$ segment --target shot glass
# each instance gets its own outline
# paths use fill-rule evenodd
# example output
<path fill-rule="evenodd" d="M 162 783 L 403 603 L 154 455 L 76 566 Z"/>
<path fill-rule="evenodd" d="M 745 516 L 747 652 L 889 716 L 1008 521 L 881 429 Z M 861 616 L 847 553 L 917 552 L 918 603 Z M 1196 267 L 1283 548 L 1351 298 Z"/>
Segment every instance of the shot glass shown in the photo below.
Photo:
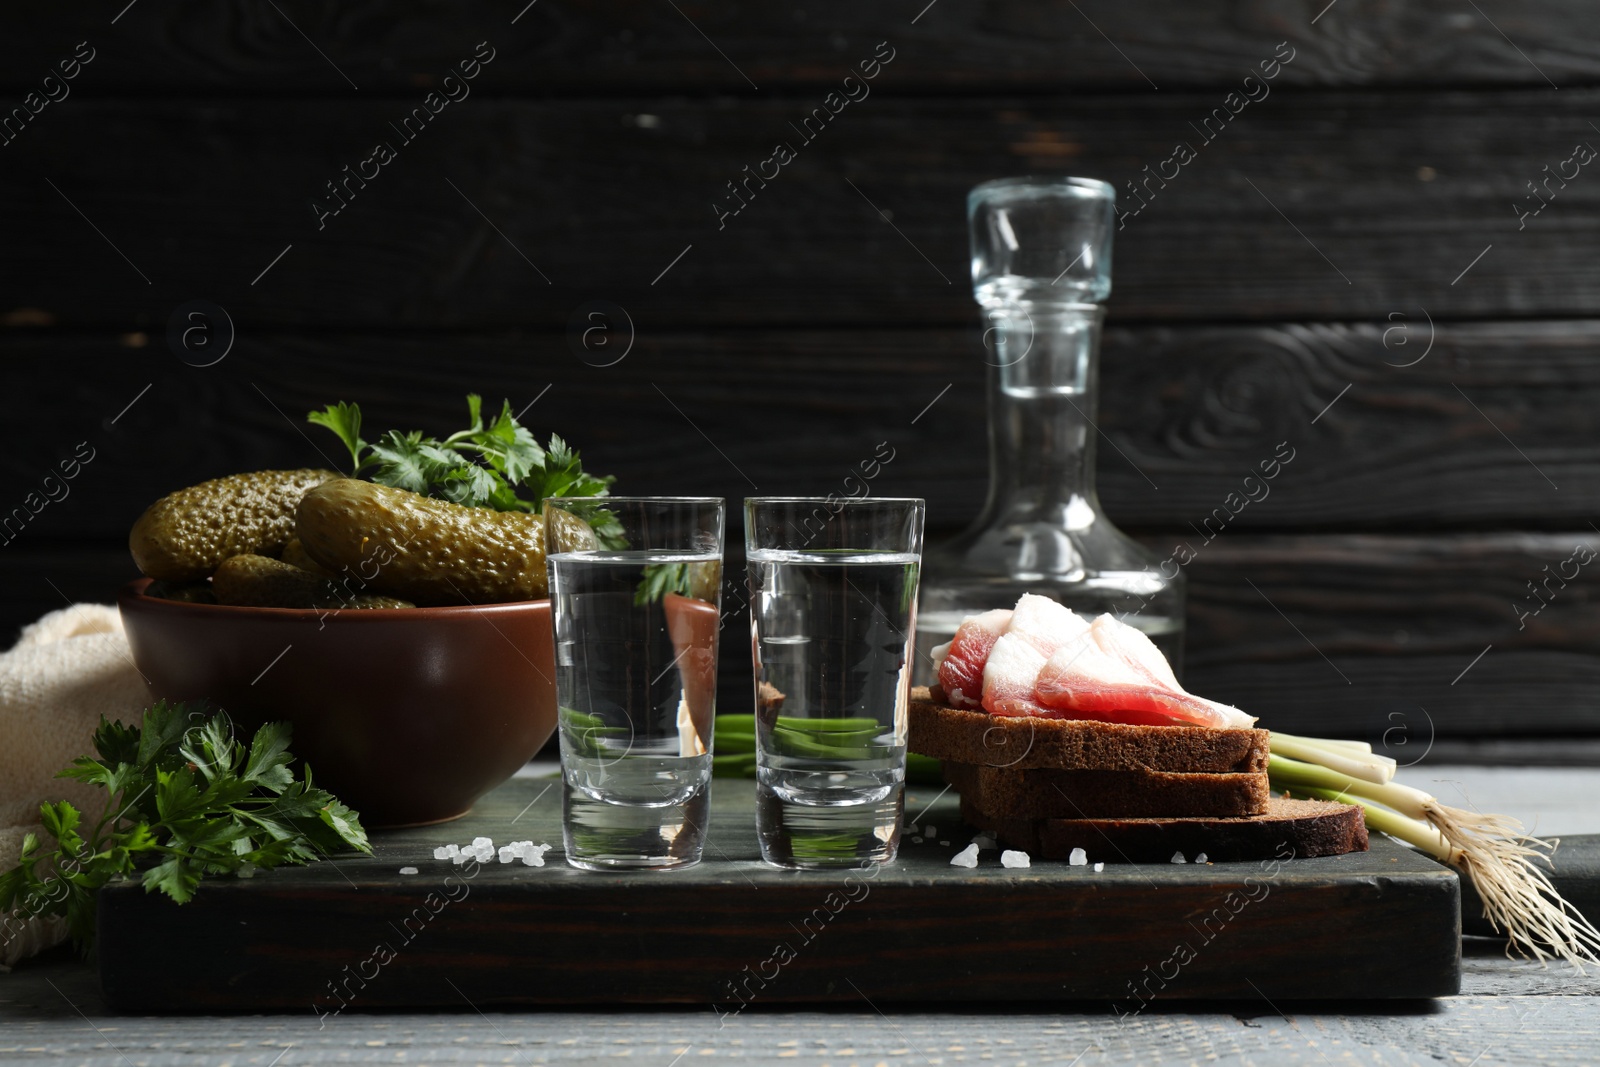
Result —
<path fill-rule="evenodd" d="M 565 852 L 569 864 L 585 869 L 688 867 L 700 861 L 709 810 L 725 508 L 721 498 L 633 497 L 548 498 L 544 512 L 554 633 Z"/>
<path fill-rule="evenodd" d="M 746 545 L 751 599 L 753 664 L 756 684 L 757 826 L 762 855 L 768 863 L 793 868 L 855 867 L 892 861 L 897 854 L 903 805 L 909 696 L 925 507 L 921 499 L 768 498 L 746 499 Z"/>

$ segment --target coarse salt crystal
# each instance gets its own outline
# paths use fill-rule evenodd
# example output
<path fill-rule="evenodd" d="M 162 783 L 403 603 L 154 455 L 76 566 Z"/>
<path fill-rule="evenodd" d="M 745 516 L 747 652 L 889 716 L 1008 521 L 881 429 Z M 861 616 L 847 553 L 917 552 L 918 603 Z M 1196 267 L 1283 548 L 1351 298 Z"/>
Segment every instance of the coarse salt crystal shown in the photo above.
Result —
<path fill-rule="evenodd" d="M 501 864 L 511 863 L 516 858 L 519 850 L 510 845 L 500 847 L 497 851 L 497 858 Z"/>
<path fill-rule="evenodd" d="M 1201 852 L 1195 858 L 1194 862 L 1198 864 L 1208 863 L 1207 853 Z"/>
<path fill-rule="evenodd" d="M 525 865 L 539 867 L 544 866 L 544 854 L 553 847 L 548 844 L 533 845 L 530 841 L 522 843 L 526 846 L 521 852 L 521 859 Z"/>
<path fill-rule="evenodd" d="M 460 853 L 459 846 L 452 844 L 447 844 L 447 845 L 433 849 L 433 857 L 440 860 L 455 858 Z"/>
<path fill-rule="evenodd" d="M 952 865 L 968 868 L 976 868 L 978 861 L 978 846 L 970 843 L 966 848 L 951 858 L 950 863 Z"/>
<path fill-rule="evenodd" d="M 1027 868 L 1031 866 L 1031 861 L 1029 856 L 1026 852 L 1010 850 L 1002 851 L 1001 860 L 1002 866 L 1009 868 Z"/>
<path fill-rule="evenodd" d="M 937 829 L 934 825 L 929 825 L 924 828 L 923 832 L 924 838 L 933 839 L 937 837 Z"/>
<path fill-rule="evenodd" d="M 1093 866 L 1093 870 L 1097 873 L 1103 872 L 1105 865 L 1103 862 L 1096 862 Z"/>
<path fill-rule="evenodd" d="M 1171 858 L 1170 862 L 1174 864 L 1184 864 L 1188 862 L 1182 851 L 1175 851 Z"/>
<path fill-rule="evenodd" d="M 415 875 L 419 873 L 418 868 L 414 867 L 408 866 L 399 869 L 399 874 L 404 875 Z"/>
<path fill-rule="evenodd" d="M 950 845 L 950 841 L 946 840 L 941 840 L 937 843 L 942 847 L 946 847 Z"/>
<path fill-rule="evenodd" d="M 1076 866 L 1080 866 L 1088 864 L 1086 852 L 1083 848 L 1073 848 L 1069 857 L 1069 865 Z"/>
<path fill-rule="evenodd" d="M 492 847 L 493 843 L 491 838 L 485 836 L 481 836 L 473 839 L 471 843 L 474 849 L 480 849 L 485 846 Z"/>

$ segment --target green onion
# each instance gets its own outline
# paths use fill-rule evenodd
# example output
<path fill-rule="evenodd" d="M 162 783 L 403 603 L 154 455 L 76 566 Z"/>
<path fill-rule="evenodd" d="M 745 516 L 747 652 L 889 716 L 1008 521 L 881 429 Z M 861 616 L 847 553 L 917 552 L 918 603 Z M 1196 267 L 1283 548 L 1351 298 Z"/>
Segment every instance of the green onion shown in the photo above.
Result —
<path fill-rule="evenodd" d="M 1273 733 L 1268 772 L 1272 786 L 1293 794 L 1359 804 L 1369 827 L 1409 843 L 1450 864 L 1471 880 L 1483 903 L 1485 917 L 1508 937 L 1508 952 L 1514 948 L 1541 960 L 1551 956 L 1566 959 L 1582 970 L 1582 962 L 1600 962 L 1600 930 L 1561 897 L 1535 859 L 1543 860 L 1559 842 L 1531 837 L 1515 818 L 1449 807 L 1423 791 L 1391 781 L 1372 779 L 1383 764 L 1360 760 L 1351 750 L 1315 739 L 1291 738 Z"/>
<path fill-rule="evenodd" d="M 1368 742 L 1344 739 L 1328 739 L 1306 738 L 1301 737 L 1297 739 L 1323 747 L 1368 754 L 1372 754 L 1372 745 Z M 1273 736 L 1294 739 L 1297 735 L 1289 735 L 1273 731 Z"/>
<path fill-rule="evenodd" d="M 856 732 L 867 730 L 875 732 L 881 728 L 880 723 L 875 719 L 862 717 L 827 719 L 814 719 L 786 716 L 778 716 L 775 724 L 777 728 L 787 728 L 823 732 Z"/>
<path fill-rule="evenodd" d="M 876 720 L 863 718 L 824 720 L 813 720 L 779 716 L 774 731 L 774 739 L 788 751 L 802 746 L 808 750 L 800 754 L 816 758 L 857 758 L 866 752 L 860 742 L 876 735 L 882 729 Z M 756 717 L 748 714 L 718 714 L 714 721 L 713 777 L 754 778 L 756 774 Z M 941 761 L 914 753 L 907 753 L 906 781 L 909 785 L 944 785 Z M 797 728 L 824 723 L 840 725 L 825 726 L 815 734 Z"/>
<path fill-rule="evenodd" d="M 1355 804 L 1363 808 L 1364 819 L 1368 827 L 1416 846 L 1443 861 L 1451 861 L 1454 850 L 1439 831 L 1427 823 L 1406 817 L 1366 799 L 1330 789 L 1308 786 L 1290 786 L 1289 791 L 1295 796 Z"/>
<path fill-rule="evenodd" d="M 1358 751 L 1348 746 L 1318 739 L 1304 738 L 1272 731 L 1269 745 L 1273 753 L 1321 765 L 1341 772 L 1349 776 L 1380 784 L 1388 782 L 1394 777 L 1397 762 L 1391 758 Z"/>
<path fill-rule="evenodd" d="M 742 753 L 717 754 L 713 756 L 713 777 L 754 777 L 756 772 L 756 757 L 753 753 Z"/>
<path fill-rule="evenodd" d="M 1374 782 L 1368 779 L 1354 777 L 1339 767 L 1293 759 L 1273 753 L 1269 757 L 1269 776 L 1273 782 L 1281 782 L 1289 786 L 1303 785 L 1350 793 L 1377 801 L 1413 819 L 1426 819 L 1428 802 L 1436 802 L 1430 795 L 1408 786 L 1391 782 Z"/>

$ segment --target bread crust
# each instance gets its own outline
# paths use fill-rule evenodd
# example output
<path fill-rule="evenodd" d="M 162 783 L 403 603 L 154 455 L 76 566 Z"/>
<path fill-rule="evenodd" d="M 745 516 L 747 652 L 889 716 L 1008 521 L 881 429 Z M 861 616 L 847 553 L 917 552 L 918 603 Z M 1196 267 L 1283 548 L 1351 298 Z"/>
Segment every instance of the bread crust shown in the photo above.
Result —
<path fill-rule="evenodd" d="M 943 766 L 945 781 L 980 810 L 1010 819 L 1134 817 L 1238 817 L 1266 813 L 1271 794 L 1267 773 L 1206 773 L 998 768 L 946 762 Z"/>
<path fill-rule="evenodd" d="M 1036 769 L 1202 773 L 1265 773 L 1270 733 L 1263 729 L 1189 726 L 1134 726 L 1094 721 L 994 716 L 985 712 L 962 710 L 933 702 L 926 687 L 913 688 L 909 712 L 909 749 L 916 753 L 956 763 L 1027 770 Z"/>
<path fill-rule="evenodd" d="M 963 819 L 973 826 L 995 833 L 1003 845 L 1028 851 L 1033 858 L 1067 861 L 1075 848 L 1083 848 L 1090 862 L 1161 863 L 1181 852 L 1190 863 L 1202 851 L 1210 861 L 1251 861 L 1328 856 L 1369 849 L 1368 835 L 1360 808 L 1350 804 L 1272 797 L 1264 814 L 1247 817 L 1036 819 L 1009 819 L 987 815 L 964 797 L 961 806 Z"/>

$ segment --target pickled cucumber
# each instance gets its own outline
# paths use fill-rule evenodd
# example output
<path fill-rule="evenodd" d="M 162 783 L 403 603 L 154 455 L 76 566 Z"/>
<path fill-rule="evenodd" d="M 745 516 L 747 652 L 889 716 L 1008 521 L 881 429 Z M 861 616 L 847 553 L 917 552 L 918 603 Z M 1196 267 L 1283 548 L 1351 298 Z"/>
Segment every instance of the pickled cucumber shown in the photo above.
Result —
<path fill-rule="evenodd" d="M 340 583 L 405 598 L 420 604 L 457 604 L 537 599 L 547 596 L 543 518 L 538 515 L 464 506 L 402 490 L 351 479 L 337 479 L 307 491 L 297 512 L 296 533 L 310 557 L 339 577 Z M 591 545 L 594 532 L 575 516 L 563 536 Z"/>
<path fill-rule="evenodd" d="M 246 554 L 278 555 L 294 531 L 295 509 L 306 489 L 338 476 L 331 471 L 303 469 L 287 471 L 264 471 L 219 478 L 169 494 L 151 505 L 133 526 L 129 540 L 130 551 L 142 574 L 173 583 L 195 582 L 211 575 L 225 558 Z"/>
<path fill-rule="evenodd" d="M 223 604 L 247 606 L 338 609 L 409 608 L 416 604 L 398 598 L 365 594 L 349 595 L 320 575 L 285 562 L 253 553 L 231 557 L 220 564 L 212 580 L 211 587 L 217 601 Z"/>
<path fill-rule="evenodd" d="M 222 561 L 212 579 L 212 589 L 219 603 L 230 605 L 274 607 L 310 607 L 330 593 L 329 583 L 318 575 L 287 563 L 258 554 L 240 554 Z"/>
<path fill-rule="evenodd" d="M 281 553 L 278 558 L 284 562 L 327 578 L 333 575 L 310 557 L 297 537 L 291 537 L 285 544 Z"/>

